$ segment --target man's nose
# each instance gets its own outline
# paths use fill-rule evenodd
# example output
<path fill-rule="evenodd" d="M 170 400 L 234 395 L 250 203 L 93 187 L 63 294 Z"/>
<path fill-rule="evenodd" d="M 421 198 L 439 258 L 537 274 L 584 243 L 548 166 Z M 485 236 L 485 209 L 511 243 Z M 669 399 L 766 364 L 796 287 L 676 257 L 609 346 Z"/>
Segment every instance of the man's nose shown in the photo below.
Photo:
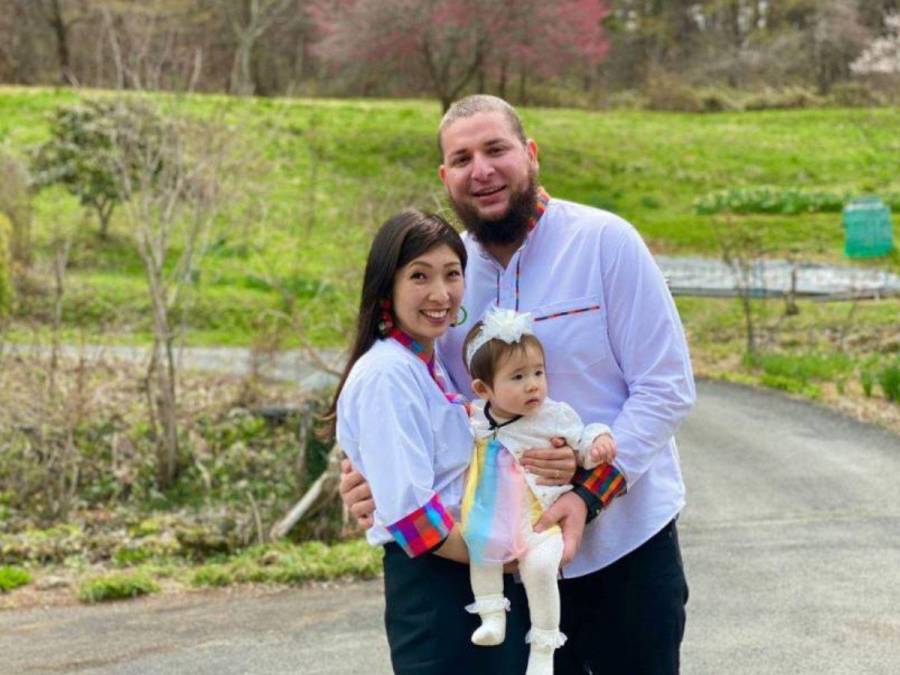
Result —
<path fill-rule="evenodd" d="M 489 158 L 480 153 L 474 155 L 473 160 L 472 173 L 472 177 L 477 180 L 487 180 L 492 174 L 494 170 Z"/>

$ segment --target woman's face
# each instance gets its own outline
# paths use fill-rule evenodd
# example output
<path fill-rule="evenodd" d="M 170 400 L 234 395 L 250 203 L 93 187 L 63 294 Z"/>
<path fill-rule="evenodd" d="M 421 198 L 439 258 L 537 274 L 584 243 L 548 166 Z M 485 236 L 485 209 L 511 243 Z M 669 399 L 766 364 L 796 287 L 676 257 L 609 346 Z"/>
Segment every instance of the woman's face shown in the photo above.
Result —
<path fill-rule="evenodd" d="M 464 288 L 463 269 L 459 258 L 448 245 L 442 244 L 431 249 L 399 269 L 395 275 L 392 296 L 392 306 L 398 327 L 428 349 L 432 348 L 436 338 L 444 334 L 454 321 L 463 296 Z"/>

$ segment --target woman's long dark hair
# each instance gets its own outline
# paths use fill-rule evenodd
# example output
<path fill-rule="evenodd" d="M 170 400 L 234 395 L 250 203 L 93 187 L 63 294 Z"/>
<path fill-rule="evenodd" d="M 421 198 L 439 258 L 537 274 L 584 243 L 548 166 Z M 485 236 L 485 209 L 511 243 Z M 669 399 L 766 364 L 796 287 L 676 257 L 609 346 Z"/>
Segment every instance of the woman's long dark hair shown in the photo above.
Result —
<path fill-rule="evenodd" d="M 395 278 L 398 271 L 413 260 L 440 245 L 447 245 L 459 258 L 463 272 L 467 262 L 467 255 L 461 237 L 445 219 L 439 215 L 409 208 L 389 218 L 379 229 L 374 238 L 367 258 L 356 331 L 350 354 L 329 409 L 322 417 L 322 437 L 331 437 L 335 431 L 337 402 L 350 371 L 358 359 L 364 355 L 381 336 L 378 328 L 381 315 L 381 301 L 391 298 Z"/>

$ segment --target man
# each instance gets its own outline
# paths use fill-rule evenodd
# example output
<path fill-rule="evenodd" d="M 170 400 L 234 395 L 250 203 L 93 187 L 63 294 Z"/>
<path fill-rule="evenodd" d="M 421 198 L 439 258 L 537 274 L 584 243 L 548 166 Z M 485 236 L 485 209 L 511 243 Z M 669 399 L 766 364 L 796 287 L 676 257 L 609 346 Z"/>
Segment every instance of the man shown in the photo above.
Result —
<path fill-rule="evenodd" d="M 566 564 L 560 583 L 563 630 L 569 642 L 556 653 L 556 673 L 677 673 L 688 596 L 674 521 L 684 504 L 684 488 L 673 434 L 694 403 L 695 393 L 688 353 L 679 317 L 660 271 L 633 226 L 613 214 L 551 197 L 538 186 L 538 147 L 526 137 L 515 110 L 505 102 L 492 96 L 472 96 L 457 102 L 447 111 L 438 130 L 442 162 L 439 173 L 451 203 L 467 229 L 466 321 L 443 337 L 437 349 L 458 390 L 468 392 L 470 383 L 461 358 L 461 344 L 469 328 L 493 305 L 531 313 L 546 353 L 549 390 L 553 398 L 571 404 L 583 419 L 610 425 L 619 451 L 614 465 L 577 473 L 574 490 L 560 498 L 544 515 L 538 528 L 561 522 L 566 542 Z M 371 503 L 357 499 L 365 490 L 357 473 L 343 482 L 342 490 L 355 515 L 370 512 Z M 544 478 L 553 477 L 564 464 L 556 453 L 538 453 L 526 465 Z"/>

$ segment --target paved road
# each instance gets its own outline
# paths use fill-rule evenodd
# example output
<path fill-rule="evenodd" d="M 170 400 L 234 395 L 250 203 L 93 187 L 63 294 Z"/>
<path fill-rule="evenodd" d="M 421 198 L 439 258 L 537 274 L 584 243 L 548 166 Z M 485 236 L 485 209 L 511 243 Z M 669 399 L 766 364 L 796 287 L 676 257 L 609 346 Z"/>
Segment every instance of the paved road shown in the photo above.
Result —
<path fill-rule="evenodd" d="M 679 524 L 691 589 L 688 626 L 683 652 L 686 675 L 900 674 L 900 508 L 896 493 L 900 472 L 900 438 L 807 403 L 724 384 L 702 382 L 696 410 L 679 435 L 690 501 Z M 309 675 L 386 674 L 390 672 L 382 630 L 380 585 L 378 581 L 345 586 L 267 591 L 241 590 L 145 600 L 108 606 L 1 612 L 0 617 L 0 673 L 246 674 L 304 673 Z"/>

